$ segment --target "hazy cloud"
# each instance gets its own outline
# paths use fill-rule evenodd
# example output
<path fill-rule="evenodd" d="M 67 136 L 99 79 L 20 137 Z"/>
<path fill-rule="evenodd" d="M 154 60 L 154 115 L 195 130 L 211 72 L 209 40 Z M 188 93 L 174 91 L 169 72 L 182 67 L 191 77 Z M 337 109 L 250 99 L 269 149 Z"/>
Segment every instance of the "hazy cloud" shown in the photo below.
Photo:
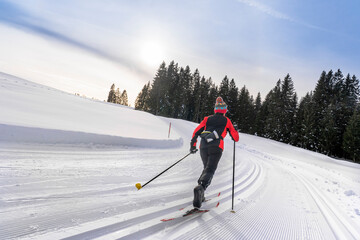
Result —
<path fill-rule="evenodd" d="M 293 19 L 285 14 L 282 13 L 271 8 L 270 7 L 258 2 L 249 0 L 238 0 L 238 2 L 240 2 L 252 7 L 256 8 L 261 11 L 273 17 L 290 21 L 294 21 Z"/>
<path fill-rule="evenodd" d="M 309 28 L 317 29 L 322 30 L 326 30 L 317 26 L 310 24 L 294 19 L 289 16 L 270 7 L 266 5 L 255 1 L 249 0 L 236 0 L 239 2 L 255 8 L 260 11 L 265 13 L 275 18 L 284 20 L 299 24 Z"/>
<path fill-rule="evenodd" d="M 37 23 L 42 21 L 38 18 L 29 14 L 25 11 L 13 4 L 9 2 L 5 1 L 0 1 L 0 21 L 6 24 L 23 30 L 30 31 L 43 37 L 51 38 L 64 43 L 68 44 L 104 58 L 122 65 L 133 71 L 137 72 L 138 74 L 147 75 L 147 74 L 143 69 L 136 67 L 136 64 L 132 63 L 130 60 L 121 58 L 121 57 L 112 55 L 100 49 L 94 47 L 90 45 L 67 36 L 63 34 L 41 25 Z"/>

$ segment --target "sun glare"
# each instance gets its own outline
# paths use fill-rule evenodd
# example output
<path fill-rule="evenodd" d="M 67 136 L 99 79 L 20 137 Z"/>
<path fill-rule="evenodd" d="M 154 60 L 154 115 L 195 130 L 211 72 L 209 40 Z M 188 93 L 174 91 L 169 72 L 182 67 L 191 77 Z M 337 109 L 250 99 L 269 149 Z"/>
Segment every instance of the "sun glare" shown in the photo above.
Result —
<path fill-rule="evenodd" d="M 164 50 L 160 43 L 154 42 L 147 42 L 143 44 L 140 50 L 140 57 L 143 62 L 147 65 L 151 67 L 159 66 L 164 59 Z"/>

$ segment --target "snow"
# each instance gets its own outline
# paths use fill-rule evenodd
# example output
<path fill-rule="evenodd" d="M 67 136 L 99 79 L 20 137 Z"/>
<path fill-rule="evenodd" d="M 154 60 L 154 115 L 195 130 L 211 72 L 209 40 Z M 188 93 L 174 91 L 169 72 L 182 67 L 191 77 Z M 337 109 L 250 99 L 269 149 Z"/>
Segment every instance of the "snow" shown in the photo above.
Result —
<path fill-rule="evenodd" d="M 0 239 L 173 239 L 360 239 L 360 165 L 333 159 L 323 155 L 255 136 L 240 134 L 240 139 L 236 146 L 235 194 L 234 209 L 236 213 L 231 213 L 233 144 L 229 136 L 225 140 L 225 150 L 211 185 L 206 192 L 206 197 L 210 200 L 203 205 L 211 211 L 197 216 L 165 222 L 159 220 L 177 216 L 191 206 L 193 189 L 202 170 L 202 164 L 198 153 L 191 155 L 139 191 L 134 186 L 139 182 L 143 184 L 187 154 L 191 135 L 197 124 L 188 121 L 159 117 L 127 107 L 84 98 L 1 73 L 0 82 Z M 170 121 L 172 127 L 169 139 L 168 134 Z"/>
<path fill-rule="evenodd" d="M 2 108 L 1 119 L 2 124 L 45 129 L 55 129 L 67 131 L 72 131 L 131 138 L 152 139 L 167 139 L 169 127 L 163 124 L 160 119 L 150 114 L 138 111 L 135 111 L 130 108 L 121 105 L 111 104 L 99 101 L 86 99 L 48 87 L 40 85 L 2 73 L 0 73 L 1 105 Z M 171 134 L 173 139 L 180 138 L 175 132 Z"/>
<path fill-rule="evenodd" d="M 351 196 L 356 195 L 354 191 L 350 190 L 346 191 L 343 193 L 347 196 Z"/>

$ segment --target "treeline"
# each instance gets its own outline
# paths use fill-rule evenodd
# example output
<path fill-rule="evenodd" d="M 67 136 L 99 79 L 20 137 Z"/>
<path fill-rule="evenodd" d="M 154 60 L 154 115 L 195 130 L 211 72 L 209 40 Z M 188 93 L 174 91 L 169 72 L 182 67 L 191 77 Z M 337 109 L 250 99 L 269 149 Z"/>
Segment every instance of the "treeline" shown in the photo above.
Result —
<path fill-rule="evenodd" d="M 107 102 L 109 102 L 123 105 L 128 106 L 129 106 L 128 101 L 127 91 L 125 90 L 121 93 L 118 87 L 115 91 L 115 84 L 112 84 L 112 85 L 109 92 Z"/>
<path fill-rule="evenodd" d="M 138 95 L 135 104 L 135 109 L 147 111 L 153 114 L 167 117 L 178 118 L 196 122 L 200 122 L 204 117 L 212 114 L 215 102 L 217 96 L 221 96 L 228 105 L 228 111 L 227 115 L 233 122 L 237 124 L 241 132 L 260 136 L 329 155 L 343 158 L 344 157 L 360 162 L 360 129 L 359 80 L 353 75 L 347 74 L 345 78 L 341 71 L 322 72 L 315 88 L 299 101 L 294 86 L 292 79 L 288 73 L 283 80 L 279 79 L 274 88 L 268 93 L 263 101 L 259 92 L 255 99 L 244 85 L 240 90 L 236 85 L 234 80 L 225 76 L 218 87 L 211 79 L 201 76 L 197 68 L 192 74 L 188 65 L 184 68 L 173 61 L 167 66 L 163 62 L 158 69 L 153 81 L 146 84 Z"/>

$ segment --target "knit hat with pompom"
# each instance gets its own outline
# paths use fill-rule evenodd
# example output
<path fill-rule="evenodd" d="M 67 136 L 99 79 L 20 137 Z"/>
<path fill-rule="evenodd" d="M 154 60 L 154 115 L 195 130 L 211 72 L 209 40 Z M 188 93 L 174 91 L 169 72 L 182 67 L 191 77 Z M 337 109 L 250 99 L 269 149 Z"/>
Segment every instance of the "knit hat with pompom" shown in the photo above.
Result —
<path fill-rule="evenodd" d="M 214 112 L 217 113 L 226 113 L 227 111 L 227 106 L 225 102 L 223 101 L 222 97 L 217 97 L 215 106 L 214 108 Z"/>

